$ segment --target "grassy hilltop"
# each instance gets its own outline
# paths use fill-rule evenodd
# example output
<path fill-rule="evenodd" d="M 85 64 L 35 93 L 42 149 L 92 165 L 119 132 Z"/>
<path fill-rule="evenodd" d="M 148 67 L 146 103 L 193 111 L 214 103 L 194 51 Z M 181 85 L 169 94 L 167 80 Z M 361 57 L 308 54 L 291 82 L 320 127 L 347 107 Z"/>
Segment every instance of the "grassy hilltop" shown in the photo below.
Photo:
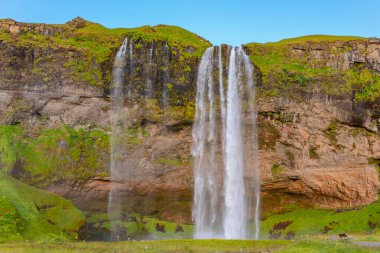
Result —
<path fill-rule="evenodd" d="M 366 68 L 365 64 L 361 63 L 356 64 L 349 68 L 333 65 L 339 65 L 339 61 L 343 62 L 345 53 L 353 49 L 357 50 L 357 46 L 366 44 L 369 38 L 351 36 L 311 35 L 281 40 L 277 42 L 261 43 L 249 43 L 245 45 L 252 61 L 258 66 L 263 76 L 263 86 L 259 88 L 259 95 L 264 96 L 271 96 L 286 95 L 290 97 L 294 97 L 294 90 L 300 90 L 306 92 L 317 91 L 328 95 L 337 96 L 350 96 L 355 91 L 354 98 L 357 102 L 366 101 L 373 101 L 380 96 L 380 79 L 377 73 Z M 366 49 L 362 49 L 360 53 L 366 54 Z"/>

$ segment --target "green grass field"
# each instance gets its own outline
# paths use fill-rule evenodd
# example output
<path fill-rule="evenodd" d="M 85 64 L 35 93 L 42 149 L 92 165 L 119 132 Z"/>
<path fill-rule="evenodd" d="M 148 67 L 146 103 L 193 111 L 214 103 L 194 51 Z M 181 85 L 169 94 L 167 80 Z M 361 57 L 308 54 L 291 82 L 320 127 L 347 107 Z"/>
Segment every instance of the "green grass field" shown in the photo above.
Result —
<path fill-rule="evenodd" d="M 312 240 L 290 241 L 257 241 L 221 240 L 165 240 L 161 241 L 100 242 L 82 243 L 62 243 L 58 244 L 42 243 L 0 244 L 0 252 L 5 253 L 62 253 L 105 253 L 109 252 L 116 253 L 209 253 L 213 252 L 224 253 L 244 252 L 244 253 L 267 252 L 291 253 L 295 252 L 310 253 L 350 253 L 380 252 L 379 248 L 362 247 L 356 246 L 350 242 L 321 240 L 323 241 Z"/>

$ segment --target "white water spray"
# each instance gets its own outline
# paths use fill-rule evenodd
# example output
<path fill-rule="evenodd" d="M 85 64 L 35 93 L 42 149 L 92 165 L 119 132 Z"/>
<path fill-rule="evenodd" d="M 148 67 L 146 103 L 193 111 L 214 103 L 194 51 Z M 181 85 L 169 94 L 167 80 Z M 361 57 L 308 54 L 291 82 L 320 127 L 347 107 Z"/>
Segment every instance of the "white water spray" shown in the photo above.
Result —
<path fill-rule="evenodd" d="M 253 67 L 242 48 L 228 48 L 229 60 L 227 71 L 227 78 L 226 89 L 223 80 L 223 65 L 222 58 L 223 49 L 208 48 L 202 57 L 198 71 L 195 120 L 193 128 L 193 136 L 194 144 L 192 149 L 195 160 L 194 170 L 195 182 L 193 217 L 195 224 L 195 238 L 258 239 L 259 233 L 259 179 L 256 125 L 256 111 L 254 103 L 255 88 L 253 77 Z M 251 233 L 249 226 L 249 219 L 253 220 L 253 230 Z M 218 61 L 217 68 L 214 68 L 214 61 Z M 214 52 L 218 52 L 218 58 L 214 57 Z M 218 76 L 218 83 L 212 80 Z M 218 75 L 212 74 L 218 70 Z M 219 100 L 215 99 L 219 95 Z"/>
<path fill-rule="evenodd" d="M 111 91 L 111 115 L 110 119 L 111 123 L 111 134 L 110 138 L 111 156 L 111 160 L 110 173 L 111 179 L 115 179 L 120 178 L 120 169 L 122 161 L 122 153 L 121 148 L 122 144 L 119 139 L 122 134 L 123 129 L 122 125 L 123 119 L 122 109 L 124 105 L 124 79 L 126 63 L 126 55 L 128 43 L 128 38 L 126 38 L 120 47 L 115 57 L 113 69 L 113 77 Z M 112 221 L 118 218 L 120 212 L 120 208 L 118 205 L 118 191 L 112 181 L 111 183 L 108 204 L 108 209 L 109 219 Z M 111 221 L 112 231 L 112 239 L 117 240 L 119 239 L 116 230 L 115 224 Z"/>

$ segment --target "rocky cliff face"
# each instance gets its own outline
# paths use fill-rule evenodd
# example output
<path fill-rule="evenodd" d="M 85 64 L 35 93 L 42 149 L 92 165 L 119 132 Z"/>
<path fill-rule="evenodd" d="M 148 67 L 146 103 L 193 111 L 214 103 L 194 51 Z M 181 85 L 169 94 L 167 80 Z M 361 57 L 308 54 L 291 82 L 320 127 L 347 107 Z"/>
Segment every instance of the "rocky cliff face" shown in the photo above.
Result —
<path fill-rule="evenodd" d="M 179 35 L 188 38 L 185 42 L 158 36 L 165 27 L 156 27 L 111 34 L 108 30 L 100 30 L 111 39 L 99 43 L 108 50 L 105 57 L 92 47 L 82 48 L 78 46 L 83 40 L 96 41 L 92 36 L 99 28 L 89 31 L 94 25 L 78 20 L 58 28 L 42 25 L 22 25 L 3 20 L 0 41 L 0 108 L 2 129 L 0 141 L 1 157 L 0 167 L 14 177 L 58 193 L 73 200 L 83 210 L 94 212 L 105 212 L 109 186 L 109 120 L 111 104 L 109 95 L 112 64 L 115 52 L 126 35 L 134 45 L 132 55 L 133 65 L 129 65 L 128 83 L 131 96 L 127 105 L 131 109 L 131 125 L 124 140 L 129 148 L 129 162 L 137 167 L 140 174 L 127 185 L 120 181 L 119 191 L 131 200 L 131 210 L 179 222 L 190 222 L 193 181 L 190 149 L 192 141 L 191 126 L 194 115 L 194 96 L 197 67 L 202 51 L 210 44 L 203 39 L 187 33 Z M 264 210 L 276 205 L 296 202 L 322 208 L 349 208 L 368 204 L 377 199 L 380 152 L 379 119 L 379 98 L 369 101 L 357 101 L 352 96 L 352 90 L 343 89 L 348 81 L 342 77 L 358 63 L 365 63 L 359 68 L 379 72 L 379 45 L 377 40 L 363 40 L 352 42 L 342 42 L 338 39 L 333 42 L 321 42 L 290 44 L 280 48 L 247 45 L 246 49 L 257 66 L 258 78 L 263 73 L 258 92 L 260 164 Z M 266 64 L 272 54 L 278 54 L 302 69 L 295 71 L 284 63 Z M 154 85 L 148 91 L 147 84 L 149 77 Z M 46 159 L 35 167 L 36 160 Z M 74 36 L 75 41 L 69 43 L 70 36 Z"/>
<path fill-rule="evenodd" d="M 301 59 L 307 58 L 309 61 L 308 67 L 312 68 L 329 66 L 338 69 L 346 70 L 352 68 L 356 64 L 364 63 L 366 67 L 380 73 L 380 39 L 376 38 L 372 38 L 364 41 L 359 41 L 355 40 L 344 42 L 345 41 L 318 42 L 303 44 L 295 44 L 291 46 L 291 57 Z"/>
<path fill-rule="evenodd" d="M 270 198 L 274 198 L 289 201 L 289 198 L 303 202 L 307 205 L 329 208 L 347 208 L 370 203 L 377 199 L 378 175 L 374 165 L 379 157 L 379 135 L 361 126 L 352 126 L 348 116 L 350 111 L 339 108 L 335 101 L 324 101 L 318 98 L 312 98 L 307 102 L 299 103 L 286 99 L 266 99 L 260 103 L 260 129 L 261 145 L 260 162 L 264 180 L 263 193 Z M 282 194 L 285 198 L 277 196 Z"/>
<path fill-rule="evenodd" d="M 341 107 L 351 107 L 352 112 L 360 116 L 366 113 L 365 110 L 369 110 L 373 119 L 379 119 L 380 88 L 379 79 L 380 43 L 378 38 L 367 39 L 356 37 L 322 36 L 316 35 L 289 39 L 273 43 L 261 44 L 253 43 L 245 45 L 251 55 L 251 59 L 258 65 L 263 74 L 263 84 L 259 91 L 262 96 L 285 96 L 296 100 L 315 95 L 341 101 Z"/>

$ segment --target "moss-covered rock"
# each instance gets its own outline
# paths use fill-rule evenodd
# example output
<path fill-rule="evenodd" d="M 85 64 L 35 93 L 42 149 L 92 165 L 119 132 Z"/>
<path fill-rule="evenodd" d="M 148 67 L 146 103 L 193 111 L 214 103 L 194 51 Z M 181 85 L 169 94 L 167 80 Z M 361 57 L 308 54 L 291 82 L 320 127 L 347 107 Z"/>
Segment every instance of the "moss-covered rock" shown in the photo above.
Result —
<path fill-rule="evenodd" d="M 0 48 L 3 82 L 8 83 L 17 76 L 21 77 L 22 73 L 13 72 L 15 65 L 29 76 L 28 80 L 23 78 L 22 83 L 34 81 L 43 84 L 54 84 L 54 82 L 72 82 L 77 84 L 98 86 L 107 89 L 110 85 L 113 60 L 117 50 L 125 37 L 129 38 L 134 41 L 135 50 L 147 52 L 147 44 L 166 45 L 171 48 L 168 53 L 176 62 L 169 60 L 169 67 L 179 78 L 196 67 L 191 62 L 200 57 L 205 49 L 210 46 L 209 42 L 193 33 L 176 26 L 160 25 L 152 27 L 148 26 L 133 28 L 123 28 L 109 29 L 101 25 L 80 18 L 76 18 L 68 23 L 59 25 L 33 24 L 23 23 L 7 20 L 0 20 Z"/>
<path fill-rule="evenodd" d="M 193 233 L 193 226 L 189 224 L 184 224 L 162 220 L 149 216 L 145 216 L 134 213 L 123 214 L 123 221 L 119 220 L 114 220 L 110 221 L 107 213 L 97 213 L 95 214 L 89 214 L 88 220 L 89 228 L 89 233 L 90 239 L 111 238 L 111 233 L 118 233 L 119 240 L 136 239 L 160 239 L 191 238 Z"/>
<path fill-rule="evenodd" d="M 109 161 L 109 138 L 107 134 L 100 130 L 86 130 L 82 129 L 76 130 L 69 127 L 64 127 L 53 129 L 46 129 L 36 130 L 26 129 L 20 125 L 4 125 L 0 127 L 0 158 L 1 170 L 5 173 L 26 182 L 41 186 L 62 179 L 74 179 L 78 180 L 106 174 L 108 173 Z"/>
<path fill-rule="evenodd" d="M 338 209 L 334 210 L 312 209 L 310 207 L 295 205 L 289 205 L 285 207 L 271 209 L 270 211 L 263 214 L 265 217 L 261 224 L 261 235 L 266 239 L 276 236 L 276 239 L 288 239 L 287 236 L 290 232 L 294 237 L 299 238 L 304 236 L 328 234 L 329 235 L 341 233 L 356 234 L 377 234 L 380 230 L 380 216 L 379 211 L 380 205 L 379 201 L 377 201 L 365 207 L 354 209 Z"/>
<path fill-rule="evenodd" d="M 263 84 L 257 92 L 262 96 L 286 96 L 294 98 L 304 93 L 317 92 L 332 96 L 338 96 L 351 97 L 354 91 L 354 98 L 358 101 L 375 101 L 379 96 L 380 92 L 378 76 L 380 72 L 379 66 L 376 63 L 379 57 L 377 53 L 379 46 L 378 42 L 373 42 L 369 39 L 360 37 L 348 36 L 337 36 L 313 35 L 281 40 L 282 41 L 261 44 L 257 43 L 246 44 L 245 46 L 253 62 L 259 67 L 263 74 Z M 357 73 L 352 74 L 352 69 L 357 69 Z M 357 66 L 363 66 L 358 69 Z"/>
<path fill-rule="evenodd" d="M 84 215 L 77 209 L 73 206 L 71 202 L 53 194 L 26 185 L 0 172 L 0 242 L 9 241 L 21 241 L 25 240 L 34 241 L 56 241 L 85 239 L 86 232 Z"/>

